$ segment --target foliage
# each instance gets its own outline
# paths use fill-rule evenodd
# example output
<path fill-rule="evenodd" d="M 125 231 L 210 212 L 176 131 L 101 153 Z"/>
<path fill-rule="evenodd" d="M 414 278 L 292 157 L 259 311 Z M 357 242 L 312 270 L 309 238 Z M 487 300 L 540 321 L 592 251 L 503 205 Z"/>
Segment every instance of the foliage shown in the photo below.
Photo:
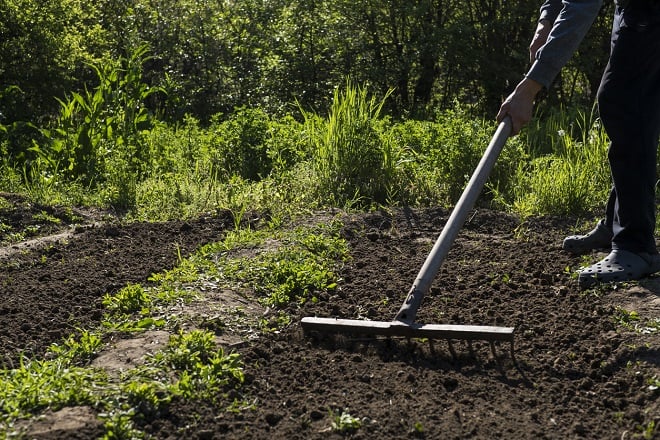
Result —
<path fill-rule="evenodd" d="M 188 113 L 206 122 L 215 114 L 228 113 L 239 107 L 263 108 L 270 114 L 285 114 L 295 98 L 306 108 L 327 109 L 334 89 L 350 77 L 358 84 L 369 84 L 383 96 L 390 90 L 395 90 L 386 110 L 396 117 L 411 115 L 426 119 L 438 108 L 452 108 L 454 100 L 477 105 L 482 113 L 493 114 L 500 102 L 528 67 L 527 43 L 533 34 L 539 6 L 520 1 L 502 6 L 501 2 L 417 0 L 350 2 L 345 0 L 205 2 L 182 0 L 96 2 L 89 0 L 6 0 L 0 8 L 0 87 L 16 86 L 15 92 L 0 98 L 0 112 L 12 121 L 41 122 L 52 116 L 56 102 L 95 83 L 94 73 L 87 65 L 104 65 L 128 56 L 146 43 L 154 57 L 145 64 L 144 80 L 151 87 L 162 87 L 169 93 L 150 97 L 148 107 L 169 122 L 180 122 Z M 609 50 L 612 4 L 607 4 L 576 55 L 557 82 L 556 91 L 547 105 L 591 103 Z M 19 154 L 24 146 L 12 145 L 12 150 Z"/>
<path fill-rule="evenodd" d="M 134 205 L 136 182 L 143 178 L 145 171 L 142 167 L 147 164 L 147 149 L 142 135 L 153 125 L 152 117 L 145 107 L 145 99 L 160 90 L 146 86 L 142 81 L 142 65 L 147 59 L 147 47 L 138 48 L 129 58 L 121 59 L 117 64 L 94 67 L 101 84 L 93 91 L 85 90 L 84 94 L 75 93 L 66 101 L 60 101 L 61 113 L 53 129 L 42 129 L 42 142 L 35 141 L 30 151 L 36 156 L 29 182 L 53 180 L 56 185 L 58 180 L 79 182 L 85 186 L 102 188 L 110 202 L 121 209 Z"/>
<path fill-rule="evenodd" d="M 300 123 L 291 115 L 275 118 L 258 109 L 240 109 L 228 116 L 217 115 L 206 129 L 193 117 L 172 126 L 151 120 L 151 125 L 121 134 L 101 117 L 94 126 L 87 117 L 80 125 L 41 131 L 60 134 L 42 147 L 36 144 L 32 151 L 39 156 L 23 172 L 25 187 L 32 199 L 45 203 L 96 201 L 119 208 L 126 207 L 132 219 L 163 220 L 195 216 L 202 212 L 228 209 L 237 215 L 253 209 L 269 213 L 275 222 L 323 206 L 368 208 L 380 205 L 451 205 L 457 200 L 496 128 L 493 122 L 474 117 L 471 109 L 457 104 L 454 109 L 438 113 L 435 121 L 394 121 L 379 114 L 385 104 L 367 93 L 367 88 L 349 85 L 345 91 L 338 90 L 328 118 L 302 110 L 305 121 Z M 490 201 L 524 216 L 535 214 L 588 214 L 601 204 L 609 187 L 606 158 L 607 138 L 595 117 L 568 111 L 547 116 L 521 135 L 508 140 L 489 179 L 482 202 Z M 7 163 L 7 178 L 18 173 Z"/>
<path fill-rule="evenodd" d="M 266 144 L 269 134 L 270 121 L 268 116 L 260 109 L 247 109 L 243 108 L 235 111 L 229 119 L 218 124 L 214 124 L 213 130 L 215 135 L 212 139 L 207 154 L 215 165 L 222 181 L 227 181 L 233 176 L 238 176 L 245 179 L 257 180 L 268 175 L 272 169 L 271 159 L 268 153 Z"/>
<path fill-rule="evenodd" d="M 143 287 L 138 284 L 129 284 L 120 290 L 117 294 L 113 295 L 105 294 L 103 300 L 103 305 L 110 311 L 115 311 L 121 313 L 129 313 L 138 312 L 151 304 L 151 299 Z"/>
<path fill-rule="evenodd" d="M 35 414 L 48 408 L 54 411 L 66 406 L 88 405 L 102 411 L 99 415 L 105 422 L 104 439 L 141 438 L 144 434 L 136 428 L 135 421 L 154 418 L 164 410 L 174 397 L 182 397 L 186 399 L 219 399 L 222 392 L 240 385 L 244 379 L 241 360 L 238 354 L 225 354 L 223 350 L 216 348 L 212 332 L 194 331 L 189 333 L 180 332 L 171 338 L 166 348 L 151 355 L 144 365 L 125 371 L 119 381 L 109 377 L 104 371 L 88 366 L 89 355 L 100 348 L 100 339 L 84 331 L 79 341 L 72 337 L 67 339 L 63 345 L 54 344 L 49 350 L 46 360 L 28 360 L 24 358 L 16 369 L 0 371 L 0 426 L 6 434 L 15 420 Z"/>
<path fill-rule="evenodd" d="M 0 370 L 0 428 L 11 424 L 12 420 L 49 408 L 55 411 L 65 406 L 88 405 L 95 406 L 104 399 L 103 387 L 108 386 L 108 378 L 105 372 L 87 366 L 89 360 L 101 347 L 101 337 L 82 329 L 79 338 L 71 336 L 64 340 L 62 344 L 52 344 L 44 360 L 30 360 L 24 357 L 17 368 L 6 370 Z"/>
<path fill-rule="evenodd" d="M 339 414 L 333 414 L 331 424 L 332 430 L 338 432 L 342 433 L 353 432 L 359 429 L 362 424 L 360 420 L 344 410 Z"/>
<path fill-rule="evenodd" d="M 207 271 L 231 285 L 238 284 L 252 289 L 262 297 L 265 303 L 272 306 L 281 307 L 293 302 L 302 302 L 315 299 L 318 292 L 335 289 L 337 281 L 336 265 L 348 258 L 348 252 L 345 241 L 338 236 L 338 222 L 332 222 L 329 226 L 300 227 L 289 233 L 268 231 L 268 236 L 272 236 L 268 249 L 245 256 L 238 256 L 234 254 L 244 248 L 250 249 L 257 243 L 262 243 L 266 236 L 261 231 L 241 230 L 231 233 L 221 242 L 205 246 L 200 252 L 206 262 Z"/>
<path fill-rule="evenodd" d="M 130 0 L 119 2 L 8 0 L 0 6 L 0 33 L 3 37 L 0 55 L 0 189 L 25 192 L 34 200 L 46 203 L 84 203 L 109 206 L 134 218 L 163 220 L 223 209 L 238 213 L 253 209 L 271 212 L 275 219 L 323 206 L 371 208 L 380 205 L 426 205 L 455 203 L 493 131 L 492 116 L 502 97 L 528 66 L 525 41 L 531 36 L 537 11 L 524 2 L 501 7 L 497 2 L 440 2 L 433 0 L 354 3 L 343 0 L 210 2 Z M 563 119 L 554 119 L 556 104 L 591 102 L 608 46 L 605 37 L 610 27 L 611 6 L 604 6 L 602 15 L 574 58 L 539 109 L 538 125 L 508 142 L 488 184 L 487 199 L 520 213 L 586 213 L 600 204 L 609 185 L 602 159 L 605 134 L 562 107 Z M 30 62 L 19 63 L 20 54 L 30 54 Z M 573 116 L 580 122 L 568 127 Z"/>
<path fill-rule="evenodd" d="M 175 395 L 179 395 L 187 399 L 213 399 L 216 394 L 231 386 L 239 385 L 243 382 L 244 378 L 240 356 L 236 353 L 225 355 L 223 348 L 216 348 L 213 333 L 205 331 L 196 330 L 189 333 L 180 332 L 176 335 L 170 337 L 166 350 L 155 355 L 147 361 L 147 367 L 154 366 L 167 366 L 178 373 L 178 380 L 168 388 Z"/>
<path fill-rule="evenodd" d="M 384 203 L 387 197 L 389 180 L 395 172 L 392 161 L 387 156 L 389 149 L 386 145 L 387 141 L 381 137 L 376 124 L 385 101 L 377 101 L 375 96 L 369 97 L 367 88 L 353 86 L 349 81 L 344 91 L 335 90 L 333 102 L 327 121 L 323 120 L 316 115 L 305 114 L 307 131 L 309 133 L 311 149 L 314 153 L 314 165 L 319 181 L 320 197 L 333 205 L 344 206 L 355 203 L 368 206 L 373 203 Z"/>
<path fill-rule="evenodd" d="M 556 141 L 553 145 L 553 153 L 539 156 L 527 164 L 521 164 L 515 176 L 512 188 L 512 209 L 524 216 L 528 215 L 550 213 L 560 215 L 584 215 L 590 213 L 604 202 L 610 189 L 610 177 L 607 160 L 608 140 L 599 120 L 583 115 L 577 122 L 580 127 L 573 127 L 573 123 L 555 126 Z"/>
<path fill-rule="evenodd" d="M 0 3 L 0 90 L 12 85 L 11 93 L 0 93 L 0 114 L 4 114 L 9 124 L 19 121 L 37 122 L 51 116 L 57 105 L 55 98 L 62 98 L 64 94 L 76 89 L 92 78 L 85 66 L 106 57 L 111 37 L 98 19 L 98 2 L 90 0 L 7 0 Z M 19 155 L 18 145 L 11 145 L 11 156 Z"/>

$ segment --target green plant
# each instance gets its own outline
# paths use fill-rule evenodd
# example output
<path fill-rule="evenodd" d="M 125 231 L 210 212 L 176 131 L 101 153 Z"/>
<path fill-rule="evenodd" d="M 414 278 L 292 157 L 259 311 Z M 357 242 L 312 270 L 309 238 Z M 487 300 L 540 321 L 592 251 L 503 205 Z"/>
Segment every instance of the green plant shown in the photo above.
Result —
<path fill-rule="evenodd" d="M 93 91 L 85 90 L 83 94 L 74 92 L 67 100 L 60 100 L 60 115 L 53 127 L 41 129 L 42 143 L 34 141 L 30 150 L 38 159 L 26 174 L 26 183 L 33 185 L 40 182 L 42 186 L 48 182 L 47 178 L 53 179 L 55 183 L 61 181 L 80 181 L 84 186 L 101 188 L 109 202 L 120 208 L 133 207 L 135 200 L 135 190 L 137 182 L 144 178 L 148 167 L 148 151 L 143 134 L 154 125 L 153 117 L 146 109 L 145 102 L 154 94 L 163 91 L 157 87 L 150 87 L 142 81 L 142 65 L 150 59 L 147 46 L 143 45 L 134 49 L 128 57 L 120 58 L 117 62 L 91 65 L 100 83 Z"/>
<path fill-rule="evenodd" d="M 353 416 L 344 409 L 340 414 L 334 413 L 331 414 L 331 427 L 333 431 L 344 433 L 352 432 L 358 430 L 362 424 L 359 418 Z"/>
<path fill-rule="evenodd" d="M 266 333 L 276 331 L 283 327 L 290 325 L 292 321 L 291 317 L 287 314 L 280 311 L 273 317 L 269 319 L 265 318 L 262 318 L 259 323 L 259 327 L 262 331 Z"/>
<path fill-rule="evenodd" d="M 107 383 L 107 376 L 103 372 L 87 368 L 77 367 L 71 364 L 72 355 L 67 354 L 50 360 L 30 360 L 22 358 L 18 368 L 0 371 L 0 422 L 22 417 L 48 407 L 55 410 L 68 405 L 96 405 L 103 397 L 103 385 Z"/>
<path fill-rule="evenodd" d="M 655 375 L 651 378 L 648 379 L 649 389 L 653 391 L 660 389 L 660 376 Z"/>
<path fill-rule="evenodd" d="M 656 424 L 655 420 L 651 420 L 645 425 L 641 425 L 638 429 L 643 439 L 647 440 L 651 440 L 655 438 L 655 435 L 659 432 L 656 428 Z"/>
<path fill-rule="evenodd" d="M 333 269 L 337 262 L 346 259 L 348 254 L 345 241 L 337 236 L 337 223 L 328 227 L 301 227 L 289 232 L 267 231 L 273 238 L 268 249 L 245 257 L 236 257 L 226 251 L 249 247 L 264 241 L 264 233 L 245 229 L 228 233 L 223 242 L 205 247 L 201 252 L 205 255 L 212 256 L 217 252 L 221 253 L 215 257 L 219 277 L 229 282 L 239 282 L 250 287 L 262 296 L 267 304 L 280 307 L 294 301 L 303 302 L 312 298 L 315 292 L 336 288 L 337 277 Z"/>
<path fill-rule="evenodd" d="M 377 101 L 375 96 L 370 97 L 366 87 L 356 87 L 348 80 L 344 91 L 335 90 L 333 101 L 327 121 L 302 110 L 309 135 L 310 148 L 314 153 L 313 160 L 319 181 L 319 190 L 322 198 L 332 204 L 344 206 L 356 203 L 365 206 L 375 203 L 386 203 L 389 181 L 395 173 L 391 153 L 385 146 L 387 142 L 377 131 L 377 122 L 384 104 L 391 91 L 381 101 Z"/>
<path fill-rule="evenodd" d="M 66 359 L 71 362 L 87 363 L 102 347 L 102 340 L 100 336 L 87 330 L 81 329 L 78 336 L 74 335 L 67 336 L 61 344 L 54 343 L 49 348 L 49 353 L 53 354 Z"/>
<path fill-rule="evenodd" d="M 413 435 L 420 437 L 424 436 L 424 427 L 422 423 L 418 421 L 413 424 L 412 431 Z"/>
<path fill-rule="evenodd" d="M 167 388 L 171 393 L 187 398 L 202 399 L 211 398 L 228 387 L 236 386 L 243 382 L 244 378 L 240 356 L 235 353 L 226 355 L 223 349 L 215 346 L 213 333 L 205 331 L 196 330 L 186 334 L 180 332 L 176 335 L 171 336 L 166 350 L 153 356 L 146 364 L 153 366 L 166 366 L 177 372 L 177 380 Z"/>
<path fill-rule="evenodd" d="M 114 295 L 106 294 L 103 299 L 103 303 L 111 312 L 126 313 L 130 313 L 139 312 L 148 307 L 151 303 L 151 299 L 143 287 L 139 284 L 129 284 Z"/>
<path fill-rule="evenodd" d="M 99 417 L 104 420 L 104 434 L 101 438 L 101 440 L 118 440 L 141 439 L 145 437 L 144 433 L 135 427 L 134 419 L 136 410 L 132 409 L 125 410 L 121 409 L 114 409 L 108 412 L 99 414 Z"/>
<path fill-rule="evenodd" d="M 58 218 L 42 210 L 38 213 L 37 213 L 32 216 L 34 220 L 46 222 L 56 224 L 56 225 L 61 223 L 61 219 Z"/>
<path fill-rule="evenodd" d="M 155 416 L 167 405 L 171 402 L 172 394 L 167 393 L 167 387 L 157 380 L 147 381 L 139 379 L 121 383 L 121 397 L 126 400 L 126 403 L 138 413 L 149 419 Z"/>
<path fill-rule="evenodd" d="M 535 214 L 548 214 L 563 215 L 588 214 L 605 201 L 610 187 L 607 154 L 608 143 L 606 134 L 599 121 L 591 116 L 582 114 L 577 135 L 571 135 L 570 131 L 560 127 L 555 130 L 559 139 L 552 154 L 543 155 L 534 159 L 529 165 L 521 164 L 516 172 L 513 189 L 513 201 L 509 206 L 523 217 Z"/>

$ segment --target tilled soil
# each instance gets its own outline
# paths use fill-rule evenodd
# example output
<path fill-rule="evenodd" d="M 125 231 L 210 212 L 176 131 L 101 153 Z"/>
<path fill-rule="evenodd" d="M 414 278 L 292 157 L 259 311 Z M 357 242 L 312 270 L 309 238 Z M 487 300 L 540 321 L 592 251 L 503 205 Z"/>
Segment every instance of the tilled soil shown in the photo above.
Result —
<path fill-rule="evenodd" d="M 395 315 L 450 213 L 445 209 L 405 210 L 342 216 L 344 236 L 350 245 L 351 258 L 340 271 L 342 279 L 338 291 L 320 295 L 320 302 L 289 306 L 292 323 L 284 329 L 231 346 L 244 360 L 246 381 L 237 397 L 252 405 L 237 412 L 226 411 L 229 402 L 224 397 L 215 402 L 174 401 L 162 415 L 142 422 L 141 428 L 155 439 L 308 439 L 343 438 L 366 439 L 413 438 L 446 439 L 611 439 L 654 438 L 660 434 L 660 392 L 655 385 L 660 378 L 660 332 L 640 326 L 660 318 L 660 278 L 580 292 L 573 271 L 587 260 L 562 252 L 560 242 L 578 224 L 574 219 L 534 218 L 520 224 L 515 217 L 489 210 L 476 210 L 460 232 L 417 316 L 417 322 L 515 327 L 514 359 L 507 343 L 496 343 L 494 354 L 487 343 L 454 341 L 451 346 L 445 341 L 303 334 L 299 319 L 311 316 L 390 321 Z M 95 326 L 103 316 L 102 297 L 130 283 L 145 282 L 150 275 L 170 268 L 200 245 L 220 239 L 233 222 L 227 213 L 184 222 L 120 224 L 103 222 L 70 230 L 70 214 L 61 213 L 61 222 L 45 231 L 56 239 L 4 247 L 1 253 L 0 361 L 5 369 L 16 365 L 21 355 L 38 358 L 49 346 L 77 329 Z M 15 208 L 0 210 L 0 220 L 17 230 L 35 220 L 30 214 L 44 210 L 15 200 Z M 66 432 L 44 430 L 37 438 L 97 438 L 102 431 L 98 424 Z M 360 421 L 359 428 L 340 432 L 332 427 L 342 413 Z M 640 327 L 624 326 L 616 318 L 622 310 L 638 312 Z"/>

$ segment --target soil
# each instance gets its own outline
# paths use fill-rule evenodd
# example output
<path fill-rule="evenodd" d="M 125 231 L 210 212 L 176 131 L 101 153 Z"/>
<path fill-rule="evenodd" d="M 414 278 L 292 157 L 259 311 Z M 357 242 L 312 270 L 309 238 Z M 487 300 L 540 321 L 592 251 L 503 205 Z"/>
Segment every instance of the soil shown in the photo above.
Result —
<path fill-rule="evenodd" d="M 606 286 L 584 292 L 578 289 L 573 271 L 587 260 L 561 251 L 563 236 L 594 223 L 547 217 L 527 219 L 523 224 L 513 216 L 486 209 L 476 209 L 456 239 L 418 313 L 417 323 L 486 325 L 515 328 L 514 359 L 507 343 L 496 343 L 494 354 L 487 342 L 453 342 L 454 357 L 447 341 L 303 334 L 299 320 L 307 316 L 389 321 L 395 316 L 450 212 L 440 208 L 342 215 L 343 235 L 350 244 L 351 258 L 339 271 L 342 279 L 338 291 L 319 295 L 320 301 L 290 306 L 291 324 L 276 332 L 264 334 L 233 326 L 217 338 L 226 350 L 241 353 L 246 379 L 237 397 L 251 405 L 239 411 L 227 411 L 228 398 L 220 395 L 217 401 L 174 401 L 162 415 L 141 422 L 140 428 L 154 439 L 316 439 L 337 438 L 372 439 L 417 438 L 440 439 L 611 439 L 658 438 L 660 434 L 660 392 L 655 385 L 660 378 L 660 278 L 651 277 L 639 282 Z M 107 213 L 35 206 L 14 195 L 2 194 L 0 221 L 12 229 L 0 233 L 4 246 L 0 251 L 0 364 L 4 369 L 17 365 L 21 355 L 39 359 L 48 347 L 80 328 L 94 328 L 103 317 L 102 297 L 130 283 L 147 283 L 149 275 L 167 270 L 204 243 L 218 241 L 234 223 L 228 212 L 192 220 L 160 223 L 121 223 Z M 25 422 L 29 438 L 92 439 L 102 435 L 102 425 L 91 408 L 66 408 Z M 211 317 L 239 304 L 256 319 L 269 315 L 248 293 L 209 289 L 205 298 L 190 305 L 187 313 Z M 140 356 L 134 350 L 163 343 L 168 338 L 165 332 L 148 332 L 131 340 L 118 341 L 93 361 L 112 369 Z M 331 424 L 343 414 L 360 421 L 360 428 L 338 432 Z M 622 309 L 639 313 L 638 326 L 624 326 L 616 318 Z M 12 233 L 29 231 L 19 243 L 9 243 Z M 325 221 L 327 212 L 307 221 Z M 643 323 L 655 323 L 655 328 L 644 329 Z M 259 216 L 249 218 L 258 228 Z"/>

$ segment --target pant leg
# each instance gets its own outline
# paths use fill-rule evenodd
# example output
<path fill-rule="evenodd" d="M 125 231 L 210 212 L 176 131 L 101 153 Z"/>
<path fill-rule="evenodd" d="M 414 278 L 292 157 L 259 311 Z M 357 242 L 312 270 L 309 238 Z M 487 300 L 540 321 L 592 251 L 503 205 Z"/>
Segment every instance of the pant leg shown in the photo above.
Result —
<path fill-rule="evenodd" d="M 660 127 L 660 24 L 646 21 L 640 25 L 634 20 L 639 16 L 648 18 L 648 14 L 640 14 L 639 9 L 626 16 L 627 11 L 617 8 L 612 35 L 612 51 L 599 88 L 598 97 L 599 112 L 605 129 L 611 141 L 608 154 L 614 188 L 608 206 L 613 212 L 607 213 L 611 219 L 614 234 L 613 249 L 623 249 L 635 252 L 657 253 L 654 236 L 655 226 L 655 202 L 656 160 Z"/>

